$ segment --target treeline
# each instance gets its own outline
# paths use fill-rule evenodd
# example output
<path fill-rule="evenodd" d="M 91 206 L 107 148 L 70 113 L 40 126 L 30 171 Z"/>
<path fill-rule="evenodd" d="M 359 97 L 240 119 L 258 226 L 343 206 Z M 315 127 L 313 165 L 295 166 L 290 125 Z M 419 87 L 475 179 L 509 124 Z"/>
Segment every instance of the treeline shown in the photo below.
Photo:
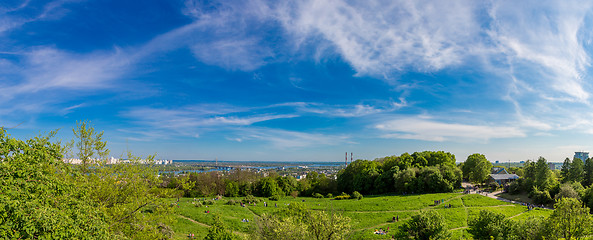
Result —
<path fill-rule="evenodd" d="M 424 151 L 411 154 L 405 153 L 400 156 L 391 156 L 373 160 L 358 160 L 350 164 L 338 174 L 337 180 L 338 186 L 338 190 L 342 192 L 352 192 L 357 191 L 363 194 L 402 193 L 425 193 L 450 192 L 461 186 L 462 178 L 462 171 L 455 164 L 455 156 L 451 153 L 440 151 Z"/>
<path fill-rule="evenodd" d="M 192 173 L 183 176 L 165 175 L 162 177 L 163 181 L 162 187 L 173 188 L 183 190 L 183 197 L 197 197 L 218 195 L 232 197 L 246 196 L 250 195 L 275 199 L 286 196 L 311 196 L 315 193 L 323 193 L 324 195 L 337 193 L 337 183 L 334 179 L 328 178 L 323 174 L 319 174 L 316 172 L 310 172 L 305 179 L 298 181 L 293 176 L 278 176 L 275 172 L 270 172 L 268 176 L 264 177 L 257 173 L 240 169 L 225 173 L 216 171 L 204 173 Z"/>
<path fill-rule="evenodd" d="M 560 171 L 553 171 L 549 168 L 549 164 L 545 158 L 541 157 L 536 161 L 527 161 L 524 165 L 521 178 L 513 182 L 509 186 L 509 190 L 510 194 L 528 193 L 528 196 L 537 204 L 550 204 L 562 198 L 570 197 L 583 201 L 589 208 L 593 208 L 593 159 L 582 160 L 577 158 L 572 160 L 566 158 Z"/>
<path fill-rule="evenodd" d="M 356 160 L 337 174 L 337 179 L 329 178 L 323 174 L 311 171 L 304 179 L 297 181 L 293 176 L 279 176 L 271 171 L 268 176 L 264 177 L 256 173 L 239 169 L 226 173 L 219 172 L 197 173 L 192 173 L 183 176 L 163 175 L 163 187 L 172 188 L 183 190 L 184 197 L 197 197 L 219 195 L 231 197 L 254 195 L 260 197 L 277 198 L 285 196 L 303 196 L 330 197 L 338 195 L 346 196 L 351 193 L 358 192 L 364 194 L 403 193 L 425 193 L 450 192 L 461 186 L 462 172 L 455 164 L 455 156 L 451 153 L 440 151 L 424 151 L 411 154 L 405 153 L 400 156 L 390 156 L 373 160 Z"/>

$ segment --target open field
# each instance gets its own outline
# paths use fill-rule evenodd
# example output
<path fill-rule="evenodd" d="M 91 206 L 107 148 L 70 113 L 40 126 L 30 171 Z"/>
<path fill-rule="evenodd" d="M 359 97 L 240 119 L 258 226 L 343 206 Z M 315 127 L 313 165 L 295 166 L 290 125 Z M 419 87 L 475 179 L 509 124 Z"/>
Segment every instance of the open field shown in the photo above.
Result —
<path fill-rule="evenodd" d="M 265 213 L 272 213 L 281 208 L 286 208 L 290 203 L 303 202 L 308 208 L 316 210 L 337 211 L 350 218 L 352 230 L 349 239 L 390 239 L 391 235 L 375 235 L 374 230 L 379 228 L 390 229 L 390 233 L 394 233 L 401 224 L 422 209 L 433 209 L 439 212 L 445 219 L 448 228 L 452 230 L 453 239 L 465 238 L 469 236 L 466 231 L 468 221 L 476 216 L 480 210 L 486 209 L 503 214 L 509 218 L 520 221 L 524 220 L 529 216 L 549 216 L 552 210 L 539 210 L 527 211 L 526 207 L 497 200 L 476 194 L 466 195 L 459 193 L 442 193 L 438 194 L 408 195 L 404 196 L 366 196 L 361 200 L 332 200 L 325 198 L 320 199 L 304 197 L 295 198 L 286 197 L 277 201 L 271 201 L 264 199 L 255 206 L 224 205 L 230 199 L 239 200 L 243 198 L 225 198 L 221 200 L 215 201 L 214 205 L 197 207 L 192 204 L 194 198 L 181 198 L 177 210 L 177 222 L 172 226 L 175 233 L 175 239 L 187 239 L 187 233 L 193 233 L 199 240 L 206 235 L 209 226 L 213 223 L 213 215 L 218 214 L 229 229 L 239 236 L 247 237 L 254 222 L 245 223 L 240 220 L 245 219 L 253 221 L 256 216 Z M 434 200 L 444 200 L 444 204 L 434 205 Z M 399 217 L 400 222 L 392 222 L 392 217 Z M 177 199 L 169 199 L 173 204 Z M 267 202 L 268 206 L 264 207 L 263 201 Z M 451 209 L 444 206 L 451 204 Z"/>

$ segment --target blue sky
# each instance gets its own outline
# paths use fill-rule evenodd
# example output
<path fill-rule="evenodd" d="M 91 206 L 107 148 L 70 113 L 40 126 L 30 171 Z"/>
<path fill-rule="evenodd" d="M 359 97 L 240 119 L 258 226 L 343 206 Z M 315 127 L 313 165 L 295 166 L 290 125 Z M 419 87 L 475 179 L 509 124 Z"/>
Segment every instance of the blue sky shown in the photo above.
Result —
<path fill-rule="evenodd" d="M 519 161 L 543 156 L 558 163 L 578 150 L 590 150 L 593 144 L 592 79 L 593 4 L 589 1 L 369 1 L 316 0 L 308 1 L 142 1 L 30 1 L 0 2 L 0 126 L 15 127 L 9 131 L 14 137 L 25 138 L 60 128 L 59 139 L 72 139 L 71 128 L 80 120 L 90 120 L 98 130 L 104 130 L 113 156 L 117 157 L 128 149 L 139 155 L 156 154 L 159 158 L 282 161 L 342 161 L 346 151 L 365 159 L 425 150 L 442 150 L 454 153 L 460 162 L 474 152 L 484 153 L 490 161 Z"/>

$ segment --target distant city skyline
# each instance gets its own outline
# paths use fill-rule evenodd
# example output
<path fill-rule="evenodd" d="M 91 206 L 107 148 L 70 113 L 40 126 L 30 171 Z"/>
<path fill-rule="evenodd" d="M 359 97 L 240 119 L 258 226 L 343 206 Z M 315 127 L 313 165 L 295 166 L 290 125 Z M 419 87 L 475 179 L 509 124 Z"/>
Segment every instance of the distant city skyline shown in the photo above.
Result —
<path fill-rule="evenodd" d="M 277 1 L 257 0 L 235 1 L 147 1 L 143 3 L 115 1 L 9 1 L 0 4 L 0 123 L 13 137 L 28 138 L 60 128 L 58 139 L 69 140 L 77 120 L 90 120 L 97 130 L 104 131 L 112 157 L 118 157 L 128 150 L 140 156 L 155 154 L 161 159 L 211 159 L 239 161 L 344 161 L 344 152 L 354 152 L 354 159 L 368 159 L 427 150 L 442 150 L 455 154 L 458 161 L 463 161 L 472 153 L 482 153 L 492 162 L 523 161 L 541 156 L 552 162 L 561 162 L 578 151 L 589 151 L 593 146 L 592 56 L 593 50 L 593 2 L 569 1 L 382 1 Z"/>

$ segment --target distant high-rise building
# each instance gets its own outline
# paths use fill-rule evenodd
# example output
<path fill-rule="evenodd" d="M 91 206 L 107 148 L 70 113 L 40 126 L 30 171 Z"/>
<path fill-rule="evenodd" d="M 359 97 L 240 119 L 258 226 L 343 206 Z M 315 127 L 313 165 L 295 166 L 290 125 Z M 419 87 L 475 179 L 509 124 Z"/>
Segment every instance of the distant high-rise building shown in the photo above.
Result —
<path fill-rule="evenodd" d="M 548 163 L 549 169 L 551 170 L 555 170 L 556 168 L 556 167 L 555 163 Z"/>
<path fill-rule="evenodd" d="M 580 159 L 584 162 L 585 160 L 589 158 L 589 152 L 575 152 L 574 157 L 574 159 Z"/>

